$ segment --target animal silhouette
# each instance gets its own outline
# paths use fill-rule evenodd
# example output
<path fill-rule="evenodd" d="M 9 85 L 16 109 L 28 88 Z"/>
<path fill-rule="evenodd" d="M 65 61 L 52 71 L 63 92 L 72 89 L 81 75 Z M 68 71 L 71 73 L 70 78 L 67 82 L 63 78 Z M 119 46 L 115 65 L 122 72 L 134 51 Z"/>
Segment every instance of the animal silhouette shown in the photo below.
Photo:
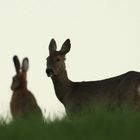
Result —
<path fill-rule="evenodd" d="M 24 58 L 22 62 L 22 66 L 21 67 L 20 62 L 17 56 L 14 56 L 13 59 L 14 64 L 16 72 L 16 74 L 13 78 L 12 82 L 11 89 L 13 92 L 13 93 L 10 104 L 11 113 L 14 119 L 18 117 L 26 117 L 30 115 L 39 116 L 37 117 L 42 117 L 42 113 L 40 107 L 39 107 L 35 98 L 31 92 L 27 89 L 27 73 L 29 66 L 29 62 L 28 58 Z"/>
<path fill-rule="evenodd" d="M 74 112 L 78 112 L 83 107 L 88 107 L 92 104 L 97 103 L 104 103 L 111 107 L 116 106 L 120 107 L 119 106 L 125 102 L 129 102 L 129 103 L 133 104 L 135 109 L 139 108 L 140 98 L 140 72 L 130 71 L 124 74 L 114 77 L 102 80 L 97 81 L 77 82 L 73 82 L 68 78 L 65 63 L 65 55 L 70 51 L 71 45 L 70 41 L 68 38 L 63 44 L 61 50 L 57 51 L 56 49 L 57 49 L 56 43 L 54 39 L 52 39 L 49 46 L 49 55 L 47 58 L 47 67 L 46 72 L 49 77 L 51 77 L 54 87 L 55 93 L 60 102 L 63 104 L 65 108 L 67 113 L 70 114 Z M 90 63 L 92 62 L 91 60 Z"/>

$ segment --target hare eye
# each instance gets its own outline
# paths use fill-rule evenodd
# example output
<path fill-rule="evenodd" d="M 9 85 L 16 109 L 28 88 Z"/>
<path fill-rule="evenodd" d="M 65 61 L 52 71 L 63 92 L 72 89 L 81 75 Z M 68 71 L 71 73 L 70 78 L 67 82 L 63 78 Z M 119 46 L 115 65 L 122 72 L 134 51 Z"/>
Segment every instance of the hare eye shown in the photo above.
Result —
<path fill-rule="evenodd" d="M 57 58 L 57 62 L 61 61 L 59 60 L 61 59 Z"/>

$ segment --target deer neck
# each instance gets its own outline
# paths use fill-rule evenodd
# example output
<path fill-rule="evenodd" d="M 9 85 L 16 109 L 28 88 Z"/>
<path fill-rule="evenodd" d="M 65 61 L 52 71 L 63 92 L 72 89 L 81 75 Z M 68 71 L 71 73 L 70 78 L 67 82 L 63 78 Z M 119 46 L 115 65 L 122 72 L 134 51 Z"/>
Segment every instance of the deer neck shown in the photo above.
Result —
<path fill-rule="evenodd" d="M 71 89 L 72 82 L 68 79 L 67 73 L 65 70 L 62 74 L 61 72 L 61 75 L 59 75 L 52 77 L 52 79 L 54 86 L 55 92 L 58 99 L 63 103 L 66 101 L 64 101 L 66 96 L 70 93 Z"/>

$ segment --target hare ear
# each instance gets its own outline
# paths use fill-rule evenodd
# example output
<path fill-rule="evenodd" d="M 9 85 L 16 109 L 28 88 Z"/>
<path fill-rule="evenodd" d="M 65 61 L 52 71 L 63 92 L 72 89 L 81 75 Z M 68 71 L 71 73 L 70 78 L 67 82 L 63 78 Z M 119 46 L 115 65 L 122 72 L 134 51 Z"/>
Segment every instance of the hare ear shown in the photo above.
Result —
<path fill-rule="evenodd" d="M 49 45 L 49 53 L 51 54 L 55 52 L 57 48 L 56 41 L 53 39 L 52 39 Z"/>
<path fill-rule="evenodd" d="M 20 63 L 18 58 L 19 57 L 15 55 L 13 58 L 14 66 L 15 64 L 16 73 L 18 74 L 20 71 Z"/>
<path fill-rule="evenodd" d="M 64 55 L 70 51 L 71 46 L 70 39 L 67 39 L 63 44 L 61 49 L 60 52 Z"/>
<path fill-rule="evenodd" d="M 23 59 L 22 66 L 22 70 L 23 72 L 27 72 L 29 67 L 29 61 L 27 57 Z"/>

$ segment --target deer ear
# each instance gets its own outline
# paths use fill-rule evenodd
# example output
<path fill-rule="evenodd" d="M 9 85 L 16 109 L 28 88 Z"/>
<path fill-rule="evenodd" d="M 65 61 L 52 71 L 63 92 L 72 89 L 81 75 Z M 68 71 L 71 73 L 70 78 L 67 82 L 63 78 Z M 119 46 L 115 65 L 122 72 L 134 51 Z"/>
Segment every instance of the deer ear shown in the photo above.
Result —
<path fill-rule="evenodd" d="M 65 54 L 69 52 L 71 47 L 70 39 L 67 39 L 63 44 L 61 49 L 60 52 L 65 55 Z"/>
<path fill-rule="evenodd" d="M 53 39 L 52 39 L 49 45 L 49 53 L 51 54 L 55 52 L 57 48 L 56 43 L 57 42 Z"/>
<path fill-rule="evenodd" d="M 29 61 L 27 57 L 23 59 L 22 66 L 22 70 L 23 72 L 27 72 L 29 67 Z"/>
<path fill-rule="evenodd" d="M 18 58 L 19 57 L 15 55 L 13 58 L 14 66 L 15 64 L 16 73 L 18 74 L 20 71 L 20 62 Z"/>

